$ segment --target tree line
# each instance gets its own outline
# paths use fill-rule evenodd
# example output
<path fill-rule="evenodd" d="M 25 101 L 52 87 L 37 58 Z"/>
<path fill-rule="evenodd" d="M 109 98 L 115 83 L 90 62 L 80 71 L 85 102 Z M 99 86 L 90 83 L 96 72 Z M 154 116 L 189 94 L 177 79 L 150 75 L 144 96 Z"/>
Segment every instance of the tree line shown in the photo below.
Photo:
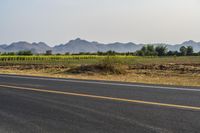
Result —
<path fill-rule="evenodd" d="M 141 56 L 196 56 L 200 55 L 200 52 L 196 53 L 194 51 L 192 46 L 188 46 L 186 47 L 184 46 L 180 47 L 179 51 L 168 51 L 167 46 L 164 46 L 160 45 L 155 47 L 154 45 L 146 45 L 144 46 L 143 46 L 141 50 L 136 51 L 136 55 Z"/>
<path fill-rule="evenodd" d="M 28 56 L 33 55 L 32 51 L 28 50 L 22 50 L 24 51 L 12 52 L 8 52 L 0 53 L 0 55 L 12 55 L 10 56 L 15 55 L 27 55 Z"/>
<path fill-rule="evenodd" d="M 188 46 L 186 47 L 184 46 L 180 47 L 179 51 L 172 51 L 167 49 L 167 46 L 161 45 L 156 46 L 152 45 L 145 45 L 139 50 L 135 52 L 132 52 L 120 53 L 110 50 L 106 52 L 101 52 L 99 51 L 95 53 L 85 52 L 83 52 L 71 54 L 67 52 L 65 54 L 61 54 L 59 53 L 54 55 L 98 55 L 102 56 L 109 55 L 125 55 L 142 56 L 200 56 L 200 52 L 196 53 L 194 51 L 192 46 Z M 26 56 L 35 55 L 53 55 L 53 54 L 51 50 L 47 50 L 46 53 L 42 54 L 35 54 L 28 50 L 26 50 L 22 51 L 16 52 L 0 53 L 0 55 L 28 55 Z"/>
<path fill-rule="evenodd" d="M 192 46 L 188 46 L 186 47 L 184 46 L 180 47 L 179 51 L 174 51 L 168 50 L 167 46 L 161 45 L 156 46 L 152 45 L 146 45 L 144 46 L 139 50 L 135 52 L 131 52 L 121 53 L 110 50 L 106 52 L 102 52 L 98 51 L 97 53 L 81 52 L 80 53 L 72 54 L 73 55 L 98 55 L 102 56 L 107 55 L 125 55 L 142 56 L 200 56 L 200 51 L 197 53 L 195 53 Z M 70 53 L 65 53 L 68 55 L 70 55 Z"/>

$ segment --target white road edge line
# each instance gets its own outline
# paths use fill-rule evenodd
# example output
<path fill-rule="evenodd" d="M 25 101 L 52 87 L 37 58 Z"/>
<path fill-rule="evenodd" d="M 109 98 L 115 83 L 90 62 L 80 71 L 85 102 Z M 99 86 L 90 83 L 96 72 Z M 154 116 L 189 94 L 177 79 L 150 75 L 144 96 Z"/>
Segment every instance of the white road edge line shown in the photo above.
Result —
<path fill-rule="evenodd" d="M 59 79 L 53 78 L 43 77 L 45 78 L 41 77 L 32 77 L 16 75 L 0 75 L 0 77 L 9 77 L 14 78 L 29 79 L 42 80 L 53 81 L 68 82 L 79 83 L 94 84 L 108 85 L 117 86 L 121 86 L 134 87 L 149 88 L 161 89 L 172 90 L 188 91 L 200 92 L 200 89 L 194 89 L 186 88 L 170 87 L 158 86 L 144 85 L 128 84 L 116 83 L 112 83 L 97 81 L 84 81 L 73 79 L 74 80 L 70 79 Z"/>

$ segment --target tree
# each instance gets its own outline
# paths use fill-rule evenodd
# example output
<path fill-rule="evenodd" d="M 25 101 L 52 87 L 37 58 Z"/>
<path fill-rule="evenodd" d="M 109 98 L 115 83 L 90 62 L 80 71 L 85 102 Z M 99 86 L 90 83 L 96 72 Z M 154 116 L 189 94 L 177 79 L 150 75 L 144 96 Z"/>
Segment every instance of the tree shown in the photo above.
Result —
<path fill-rule="evenodd" d="M 142 47 L 141 50 L 136 51 L 136 55 L 141 56 L 146 56 L 147 50 L 147 46 L 146 45 Z"/>
<path fill-rule="evenodd" d="M 180 53 L 177 51 L 168 51 L 167 54 L 167 56 L 180 56 Z"/>
<path fill-rule="evenodd" d="M 145 52 L 141 50 L 138 50 L 136 53 L 136 55 L 141 56 L 145 56 Z"/>
<path fill-rule="evenodd" d="M 147 45 L 147 51 L 146 55 L 148 56 L 152 56 L 157 55 L 157 52 L 156 54 L 155 49 L 153 45 Z"/>
<path fill-rule="evenodd" d="M 188 46 L 187 49 L 187 55 L 192 55 L 194 53 L 193 48 L 192 46 Z"/>
<path fill-rule="evenodd" d="M 150 56 L 156 56 L 157 55 L 157 51 L 156 53 L 154 45 L 147 45 L 147 55 Z"/>
<path fill-rule="evenodd" d="M 52 50 L 47 50 L 46 53 L 46 55 L 52 55 Z"/>
<path fill-rule="evenodd" d="M 142 47 L 141 52 L 142 50 L 145 54 L 147 51 L 147 46 L 146 45 Z"/>
<path fill-rule="evenodd" d="M 157 51 L 158 56 L 165 56 L 167 52 L 167 47 L 165 46 L 157 46 L 155 49 L 156 53 Z"/>
<path fill-rule="evenodd" d="M 9 52 L 7 53 L 5 52 L 0 55 L 15 55 L 17 54 L 13 52 Z"/>
<path fill-rule="evenodd" d="M 23 51 L 20 51 L 16 54 L 19 55 L 32 55 L 34 54 L 30 51 L 25 51 L 27 50 Z"/>
<path fill-rule="evenodd" d="M 106 55 L 116 55 L 116 52 L 111 50 L 110 50 L 106 52 Z"/>
<path fill-rule="evenodd" d="M 66 52 L 65 55 L 70 55 L 70 53 L 68 52 Z"/>
<path fill-rule="evenodd" d="M 142 56 L 153 56 L 157 55 L 157 54 L 153 45 L 146 45 L 142 47 L 141 50 L 137 51 L 137 55 Z"/>
<path fill-rule="evenodd" d="M 186 56 L 187 54 L 187 48 L 184 46 L 183 45 L 180 49 L 180 52 L 182 56 Z"/>
<path fill-rule="evenodd" d="M 168 51 L 167 54 L 167 56 L 173 56 L 174 54 L 174 52 L 172 51 Z"/>
<path fill-rule="evenodd" d="M 199 56 L 200 56 L 200 51 L 196 54 Z"/>

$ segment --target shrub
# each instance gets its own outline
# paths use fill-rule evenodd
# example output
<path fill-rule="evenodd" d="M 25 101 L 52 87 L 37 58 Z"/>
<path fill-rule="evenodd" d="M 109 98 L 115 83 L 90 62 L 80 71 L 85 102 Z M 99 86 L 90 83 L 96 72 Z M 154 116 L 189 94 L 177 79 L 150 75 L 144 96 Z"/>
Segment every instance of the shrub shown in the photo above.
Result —
<path fill-rule="evenodd" d="M 108 56 L 106 57 L 101 61 L 100 62 L 98 65 L 99 67 L 102 71 L 102 72 L 106 73 L 115 74 L 125 74 L 126 72 L 126 67 L 127 66 L 123 65 L 123 61 L 118 57 Z"/>
<path fill-rule="evenodd" d="M 16 54 L 19 55 L 32 55 L 34 54 L 30 51 L 20 51 Z"/>
<path fill-rule="evenodd" d="M 158 56 L 165 56 L 167 52 L 167 47 L 165 46 L 157 46 L 155 49 L 156 53 L 157 51 Z"/>

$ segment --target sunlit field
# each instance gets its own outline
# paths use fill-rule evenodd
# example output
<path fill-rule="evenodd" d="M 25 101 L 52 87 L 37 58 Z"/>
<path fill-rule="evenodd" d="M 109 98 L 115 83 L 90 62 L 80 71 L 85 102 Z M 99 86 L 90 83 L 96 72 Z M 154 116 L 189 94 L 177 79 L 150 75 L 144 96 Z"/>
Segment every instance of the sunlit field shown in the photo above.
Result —
<path fill-rule="evenodd" d="M 39 55 L 32 56 L 0 56 L 0 73 L 11 74 L 16 74 L 42 76 L 54 77 L 71 78 L 85 79 L 108 80 L 116 81 L 135 82 L 145 83 L 164 84 L 173 85 L 196 86 L 200 86 L 200 56 L 167 56 L 163 57 L 151 56 L 123 56 L 119 55 L 113 56 L 84 55 L 53 55 L 49 56 Z"/>
<path fill-rule="evenodd" d="M 0 65 L 55 65 L 59 66 L 60 65 L 64 66 L 73 65 L 86 65 L 95 64 L 99 62 L 103 59 L 107 57 L 107 56 L 89 55 L 63 55 L 59 56 L 53 55 L 49 56 L 37 55 L 39 56 L 36 55 L 32 56 L 0 56 Z M 119 60 L 122 64 L 130 65 L 135 64 L 166 64 L 170 63 L 183 64 L 200 64 L 200 56 L 182 56 L 178 57 L 176 56 L 168 57 L 170 56 L 164 57 L 151 57 L 131 56 L 121 56 L 117 55 L 115 56 L 109 56 L 111 58 Z"/>

